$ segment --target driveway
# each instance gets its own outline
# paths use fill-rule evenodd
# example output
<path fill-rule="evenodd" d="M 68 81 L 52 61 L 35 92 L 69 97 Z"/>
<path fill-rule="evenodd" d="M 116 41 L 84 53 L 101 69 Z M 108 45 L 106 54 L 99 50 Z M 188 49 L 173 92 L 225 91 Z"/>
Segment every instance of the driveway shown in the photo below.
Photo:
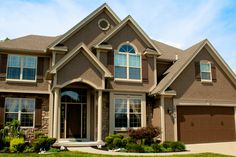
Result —
<path fill-rule="evenodd" d="M 191 153 L 200 153 L 207 152 L 223 154 L 228 155 L 236 156 L 236 142 L 223 142 L 221 143 L 212 143 L 196 144 L 192 144 L 186 145 L 188 151 L 189 149 Z"/>

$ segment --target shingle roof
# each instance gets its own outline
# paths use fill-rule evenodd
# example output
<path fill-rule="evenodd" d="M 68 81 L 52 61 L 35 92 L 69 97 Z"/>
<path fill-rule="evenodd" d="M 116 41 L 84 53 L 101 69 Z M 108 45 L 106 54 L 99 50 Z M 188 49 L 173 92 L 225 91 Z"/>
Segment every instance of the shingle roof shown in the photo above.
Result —
<path fill-rule="evenodd" d="M 44 52 L 50 44 L 58 38 L 58 36 L 54 37 L 46 36 L 32 35 L 29 35 L 18 38 L 1 42 L 0 43 L 0 50 L 15 50 L 22 51 L 35 51 Z"/>
<path fill-rule="evenodd" d="M 194 54 L 199 51 L 196 51 L 200 49 L 205 42 L 207 40 L 204 40 L 200 42 L 187 49 L 183 51 L 183 55 L 168 69 L 167 70 L 164 74 L 165 75 L 166 75 L 159 83 L 151 92 L 150 94 L 153 94 L 160 93 L 164 92 L 166 88 L 168 88 L 169 85 L 174 78 L 175 77 L 176 77 L 178 73 L 181 73 L 181 69 L 184 69 L 184 65 L 185 67 L 186 65 L 194 55 Z"/>
<path fill-rule="evenodd" d="M 172 46 L 166 44 L 155 40 L 153 40 L 153 43 L 158 47 L 161 52 L 161 54 L 158 58 L 158 59 L 163 60 L 168 60 L 175 61 L 176 59 L 176 55 L 178 55 L 178 59 L 180 57 L 182 57 L 184 50 L 182 50 Z"/>

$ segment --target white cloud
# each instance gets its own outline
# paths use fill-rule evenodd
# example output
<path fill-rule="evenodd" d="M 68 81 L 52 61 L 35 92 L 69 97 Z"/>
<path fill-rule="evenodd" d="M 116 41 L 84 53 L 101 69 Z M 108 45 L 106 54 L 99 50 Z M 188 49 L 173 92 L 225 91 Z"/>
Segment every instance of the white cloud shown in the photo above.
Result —
<path fill-rule="evenodd" d="M 121 19 L 130 14 L 144 30 L 147 34 L 153 38 L 174 46 L 184 49 L 205 38 L 209 39 L 230 66 L 236 69 L 236 64 L 235 60 L 236 56 L 235 48 L 236 42 L 236 21 L 234 20 L 236 17 L 236 11 L 232 13 L 236 5 L 234 1 L 207 0 L 189 1 L 157 0 L 148 1 L 138 0 L 121 1 L 119 0 L 107 0 L 107 2 L 118 15 Z M 29 34 L 54 35 L 58 35 L 63 33 L 72 27 L 82 19 L 103 3 L 103 0 L 92 1 L 74 0 L 53 0 L 49 1 L 45 0 L 36 1 L 14 0 L 9 1 L 2 1 L 0 7 L 0 39 L 3 39 L 7 37 L 13 38 Z"/>

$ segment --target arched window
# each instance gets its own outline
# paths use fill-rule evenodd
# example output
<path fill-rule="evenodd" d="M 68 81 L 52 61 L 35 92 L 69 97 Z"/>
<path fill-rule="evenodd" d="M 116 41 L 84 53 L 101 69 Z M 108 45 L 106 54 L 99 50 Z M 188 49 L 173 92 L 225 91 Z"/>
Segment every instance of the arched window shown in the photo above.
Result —
<path fill-rule="evenodd" d="M 141 55 L 137 53 L 135 48 L 130 44 L 129 43 L 125 43 L 125 44 L 120 45 L 117 52 L 115 54 L 115 58 L 114 56 L 115 62 L 115 78 L 118 79 L 138 80 L 141 80 Z"/>

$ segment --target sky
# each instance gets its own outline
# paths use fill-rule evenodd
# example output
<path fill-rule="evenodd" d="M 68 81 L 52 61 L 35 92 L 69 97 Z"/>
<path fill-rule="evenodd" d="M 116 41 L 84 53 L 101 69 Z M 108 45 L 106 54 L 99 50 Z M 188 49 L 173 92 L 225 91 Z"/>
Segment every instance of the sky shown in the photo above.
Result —
<path fill-rule="evenodd" d="M 0 10 L 0 41 L 7 37 L 11 39 L 31 34 L 46 35 L 51 36 L 60 35 L 64 33 L 101 5 L 106 2 L 118 16 L 123 19 L 130 14 L 134 19 L 148 35 L 152 38 L 179 48 L 185 49 L 198 42 L 206 38 L 210 41 L 229 66 L 236 72 L 236 0 L 105 0 L 107 1 L 101 0 L 7 0 L 1 1 Z"/>

